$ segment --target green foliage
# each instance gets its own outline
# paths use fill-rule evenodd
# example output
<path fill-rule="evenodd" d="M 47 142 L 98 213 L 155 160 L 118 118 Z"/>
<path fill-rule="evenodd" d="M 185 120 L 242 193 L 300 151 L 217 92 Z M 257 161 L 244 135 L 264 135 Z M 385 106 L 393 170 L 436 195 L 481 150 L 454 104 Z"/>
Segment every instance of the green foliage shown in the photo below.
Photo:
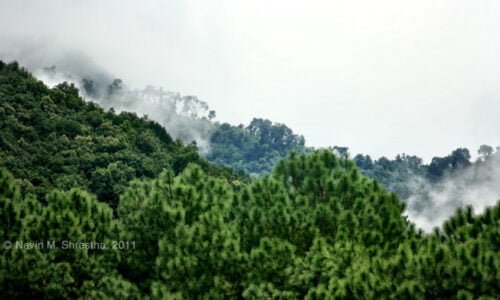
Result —
<path fill-rule="evenodd" d="M 1 232 L 5 239 L 31 241 L 61 240 L 110 242 L 116 239 L 135 242 L 135 248 L 105 251 L 92 249 L 0 249 L 0 296 L 14 298 L 24 297 L 49 298 L 165 298 L 169 299 L 198 298 L 268 298 L 299 299 L 338 298 L 342 299 L 407 298 L 425 299 L 464 298 L 494 298 L 498 295 L 499 267 L 500 202 L 480 215 L 475 215 L 470 207 L 458 211 L 442 228 L 429 236 L 417 231 L 402 215 L 404 207 L 395 194 L 385 191 L 377 182 L 360 175 L 353 162 L 338 158 L 329 151 L 318 151 L 305 155 L 292 155 L 278 164 L 272 174 L 254 180 L 246 186 L 235 187 L 225 180 L 208 175 L 198 165 L 189 165 L 180 175 L 166 169 L 155 180 L 134 180 L 121 196 L 116 217 L 108 205 L 79 190 L 64 192 L 54 191 L 47 196 L 45 205 L 29 196 L 23 198 L 10 175 L 2 170 L 0 180 Z"/>
<path fill-rule="evenodd" d="M 268 120 L 254 118 L 246 128 L 242 125 L 238 126 L 232 126 L 226 123 L 222 124 L 217 124 L 210 137 L 210 151 L 205 157 L 210 161 L 222 166 L 230 166 L 237 170 L 252 174 L 258 174 L 269 173 L 273 168 L 276 162 L 287 155 L 291 151 L 302 153 L 306 151 L 305 142 L 304 137 L 293 133 L 293 131 L 284 124 L 274 123 Z"/>
<path fill-rule="evenodd" d="M 243 255 L 239 250 L 240 244 L 234 221 L 229 221 L 232 200 L 234 196 L 230 185 L 223 181 L 207 177 L 199 167 L 194 165 L 189 167 L 175 179 L 170 171 L 163 172 L 158 179 L 151 182 L 135 182 L 127 191 L 122 199 L 118 210 L 128 237 L 136 241 L 139 247 L 129 258 L 127 274 L 131 274 L 134 278 L 148 281 L 156 278 L 162 280 L 167 290 L 174 293 L 178 292 L 189 298 L 201 295 L 211 298 L 216 295 L 235 296 L 238 287 L 231 283 L 232 279 L 240 274 Z M 151 272 L 155 267 L 157 272 Z"/>
<path fill-rule="evenodd" d="M 93 192 L 99 199 L 116 207 L 120 195 L 129 181 L 134 178 L 152 178 L 158 175 L 162 169 L 171 166 L 176 173 L 180 172 L 191 162 L 197 163 L 209 174 L 231 178 L 236 178 L 229 170 L 214 167 L 201 158 L 194 146 L 184 146 L 178 141 L 174 141 L 162 126 L 156 123 L 127 112 L 117 115 L 111 109 L 108 113 L 93 103 L 85 102 L 78 94 L 78 90 L 71 84 L 63 83 L 50 89 L 27 72 L 19 68 L 17 63 L 5 64 L 0 69 L 0 167 L 4 167 L 11 171 L 16 178 L 22 179 L 22 192 L 35 193 L 40 199 L 53 188 L 67 190 L 71 188 L 81 188 Z"/>
<path fill-rule="evenodd" d="M 21 199 L 18 190 L 14 185 L 11 176 L 2 171 L 0 175 L 2 186 L 0 202 L 3 208 L 11 207 L 11 209 L 2 211 L 5 215 L 1 226 L 4 240 L 12 243 L 10 248 L 4 246 L 0 251 L 0 295 L 4 298 L 108 298 L 114 295 L 137 295 L 137 289 L 132 283 L 124 281 L 117 271 L 117 267 L 120 260 L 120 253 L 111 249 L 112 241 L 119 238 L 120 232 L 119 224 L 113 217 L 112 209 L 107 205 L 99 202 L 93 196 L 78 190 L 72 190 L 68 192 L 53 192 L 46 198 L 48 205 L 43 205 L 31 198 Z M 83 247 L 68 242 L 88 243 Z"/>
<path fill-rule="evenodd" d="M 416 187 L 424 183 L 433 188 L 440 189 L 439 185 L 449 179 L 454 179 L 463 175 L 465 180 L 462 180 L 465 188 L 476 185 L 488 180 L 488 174 L 494 173 L 492 170 L 496 169 L 500 160 L 500 151 L 493 151 L 493 147 L 486 145 L 481 145 L 477 152 L 480 155 L 474 163 L 470 159 L 471 157 L 468 149 L 464 148 L 458 148 L 448 155 L 443 157 L 434 157 L 428 165 L 423 163 L 421 158 L 404 154 L 398 155 L 392 160 L 382 157 L 377 160 L 372 160 L 370 156 L 359 154 L 354 157 L 353 160 L 360 170 L 362 174 L 377 180 L 387 189 L 396 193 L 403 199 L 407 199 L 411 196 L 417 196 L 425 202 L 429 197 L 426 193 L 428 189 L 420 190 Z"/>

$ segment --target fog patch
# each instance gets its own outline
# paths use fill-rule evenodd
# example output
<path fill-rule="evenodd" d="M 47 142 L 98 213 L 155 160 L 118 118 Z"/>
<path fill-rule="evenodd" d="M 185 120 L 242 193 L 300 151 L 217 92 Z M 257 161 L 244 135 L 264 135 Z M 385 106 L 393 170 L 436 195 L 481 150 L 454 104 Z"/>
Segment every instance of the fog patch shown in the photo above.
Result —
<path fill-rule="evenodd" d="M 118 113 L 124 111 L 133 112 L 141 116 L 146 116 L 164 126 L 169 134 L 186 144 L 194 142 L 201 153 L 207 153 L 209 149 L 209 137 L 214 125 L 211 121 L 215 118 L 215 111 L 211 111 L 207 103 L 191 95 L 185 95 L 158 87 L 150 86 L 140 89 L 131 88 L 124 81 L 99 67 L 88 57 L 76 51 L 62 50 L 53 45 L 41 43 L 9 42 L 0 53 L 0 58 L 7 61 L 17 61 L 50 87 L 66 81 L 75 84 L 79 89 L 82 97 L 89 101 L 95 102 L 107 110 L 112 108 Z"/>
<path fill-rule="evenodd" d="M 500 155 L 498 152 L 486 160 L 477 162 L 470 167 L 454 173 L 447 174 L 435 184 L 422 177 L 413 177 L 407 184 L 410 191 L 410 196 L 405 200 L 407 208 L 405 213 L 411 221 L 426 232 L 432 231 L 434 227 L 440 227 L 444 221 L 454 214 L 459 207 L 463 207 L 467 205 L 471 205 L 476 213 L 482 213 L 486 207 L 494 205 L 500 198 Z"/>

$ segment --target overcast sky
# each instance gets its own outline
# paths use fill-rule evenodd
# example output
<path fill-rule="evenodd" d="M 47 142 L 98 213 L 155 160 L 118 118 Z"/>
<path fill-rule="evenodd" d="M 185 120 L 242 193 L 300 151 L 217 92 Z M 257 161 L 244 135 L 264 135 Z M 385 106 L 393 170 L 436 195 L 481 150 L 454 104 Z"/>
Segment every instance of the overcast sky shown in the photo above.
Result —
<path fill-rule="evenodd" d="M 78 51 L 89 57 L 95 65 L 139 88 L 151 84 L 186 94 L 193 94 L 206 101 L 217 111 L 217 119 L 235 124 L 247 123 L 254 117 L 262 117 L 284 123 L 305 137 L 309 146 L 345 145 L 350 147 L 352 153 L 366 153 L 376 157 L 383 155 L 391 157 L 404 152 L 429 158 L 435 155 L 443 155 L 458 147 L 466 146 L 474 153 L 480 144 L 500 145 L 500 0 L 465 1 L 452 0 L 386 1 L 233 1 L 122 1 L 49 1 L 0 0 L 0 56 L 23 55 L 11 45 L 35 45 L 41 63 L 48 65 L 56 64 L 57 56 L 67 52 Z"/>

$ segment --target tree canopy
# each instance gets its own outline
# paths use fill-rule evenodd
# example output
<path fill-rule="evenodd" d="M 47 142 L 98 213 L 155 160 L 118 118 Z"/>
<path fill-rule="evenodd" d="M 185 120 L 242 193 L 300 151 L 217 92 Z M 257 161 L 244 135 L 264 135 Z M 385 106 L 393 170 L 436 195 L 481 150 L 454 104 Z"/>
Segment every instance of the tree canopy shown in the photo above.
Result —
<path fill-rule="evenodd" d="M 170 170 L 164 170 L 155 180 L 134 180 L 121 197 L 116 217 L 108 205 L 80 190 L 49 192 L 44 205 L 32 197 L 23 198 L 12 177 L 5 170 L 0 173 L 1 234 L 6 241 L 97 241 L 110 247 L 115 240 L 133 243 L 133 247 L 122 249 L 30 249 L 14 246 L 0 250 L 0 295 L 7 297 L 66 298 L 110 297 L 115 298 L 281 298 L 294 299 L 341 298 L 415 298 L 419 299 L 474 298 L 494 299 L 498 294 L 500 206 L 488 208 L 482 215 L 476 215 L 470 207 L 460 210 L 433 234 L 427 235 L 418 230 L 402 216 L 404 205 L 395 194 L 387 192 L 374 181 L 361 175 L 353 163 L 340 160 L 328 150 L 304 155 L 294 155 L 278 164 L 272 174 L 255 180 L 237 189 L 225 179 L 208 176 L 198 165 L 190 165 L 177 176 Z"/>
<path fill-rule="evenodd" d="M 206 156 L 208 160 L 219 165 L 232 167 L 236 170 L 251 174 L 258 175 L 271 172 L 278 160 L 287 156 L 290 151 L 303 153 L 309 150 L 305 147 L 305 141 L 304 137 L 296 134 L 284 124 L 273 123 L 269 120 L 254 118 L 248 126 L 233 126 L 227 123 L 217 124 L 210 136 L 210 150 Z"/>
<path fill-rule="evenodd" d="M 23 191 L 42 197 L 53 188 L 68 190 L 72 188 L 82 188 L 96 194 L 99 200 L 107 202 L 116 207 L 119 195 L 123 192 L 128 182 L 134 178 L 152 178 L 158 175 L 162 169 L 170 166 L 175 173 L 179 173 L 191 162 L 197 163 L 210 174 L 236 179 L 230 170 L 216 167 L 208 163 L 199 155 L 195 146 L 185 146 L 179 141 L 173 140 L 163 127 L 145 117 L 140 118 L 133 113 L 123 112 L 118 115 L 113 110 L 105 111 L 94 103 L 85 101 L 78 95 L 78 91 L 72 84 L 62 83 L 50 89 L 26 71 L 20 68 L 17 63 L 6 64 L 1 62 L 0 70 L 0 166 L 9 169 L 19 181 Z"/>

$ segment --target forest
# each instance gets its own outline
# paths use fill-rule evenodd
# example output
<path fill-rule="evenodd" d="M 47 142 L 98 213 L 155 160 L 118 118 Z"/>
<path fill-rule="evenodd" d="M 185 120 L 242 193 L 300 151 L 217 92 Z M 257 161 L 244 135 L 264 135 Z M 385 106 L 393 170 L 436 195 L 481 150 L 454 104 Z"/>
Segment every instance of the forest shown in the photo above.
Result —
<path fill-rule="evenodd" d="M 478 161 L 471 161 L 470 151 L 461 147 L 445 157 L 436 157 L 426 166 L 419 157 L 401 154 L 393 160 L 385 158 L 373 160 L 367 155 L 350 155 L 347 146 L 316 149 L 306 147 L 304 139 L 285 125 L 257 118 L 247 126 L 213 122 L 208 117 L 184 116 L 212 124 L 209 131 L 210 150 L 202 152 L 201 145 L 173 138 L 161 124 L 146 117 L 85 101 L 77 87 L 69 82 L 50 88 L 18 64 L 0 62 L 0 234 L 4 242 L 0 250 L 0 299 L 11 299 L 330 299 L 498 299 L 500 292 L 500 201 L 478 213 L 470 206 L 461 207 L 439 227 L 428 233 L 416 227 L 404 214 L 407 204 L 400 199 L 412 196 L 406 179 L 417 176 L 435 185 L 454 174 L 496 166 L 500 152 L 487 144 L 480 147 Z M 74 243 L 75 247 L 65 248 L 68 242 Z"/>

